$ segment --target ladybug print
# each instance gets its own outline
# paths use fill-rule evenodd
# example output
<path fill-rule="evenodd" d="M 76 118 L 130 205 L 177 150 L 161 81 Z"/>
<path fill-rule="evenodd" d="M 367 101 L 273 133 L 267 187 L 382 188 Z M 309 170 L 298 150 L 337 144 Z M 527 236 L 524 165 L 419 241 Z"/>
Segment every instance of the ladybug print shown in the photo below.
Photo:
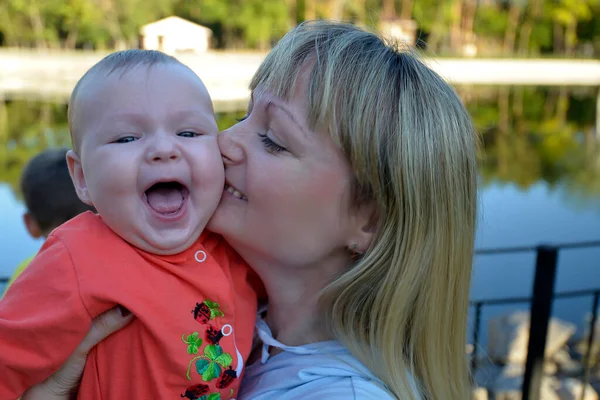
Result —
<path fill-rule="evenodd" d="M 206 339 L 210 344 L 217 345 L 219 344 L 219 342 L 223 337 L 224 336 L 221 330 L 217 330 L 213 328 L 213 327 L 209 325 L 206 330 L 205 337 Z"/>
<path fill-rule="evenodd" d="M 192 310 L 193 316 L 194 314 L 194 319 L 201 323 L 206 324 L 210 319 L 210 310 L 208 306 L 204 303 L 196 303 L 194 310 Z"/>
<path fill-rule="evenodd" d="M 217 389 L 222 389 L 226 388 L 231 385 L 231 384 L 236 377 L 237 379 L 237 375 L 235 369 L 234 371 L 230 365 L 226 370 L 224 370 L 222 374 L 219 378 L 216 384 Z"/>
<path fill-rule="evenodd" d="M 205 395 L 209 393 L 209 385 L 199 384 L 197 385 L 191 386 L 186 389 L 185 394 L 181 394 L 180 397 L 182 398 L 186 398 L 192 400 L 196 400 Z"/>

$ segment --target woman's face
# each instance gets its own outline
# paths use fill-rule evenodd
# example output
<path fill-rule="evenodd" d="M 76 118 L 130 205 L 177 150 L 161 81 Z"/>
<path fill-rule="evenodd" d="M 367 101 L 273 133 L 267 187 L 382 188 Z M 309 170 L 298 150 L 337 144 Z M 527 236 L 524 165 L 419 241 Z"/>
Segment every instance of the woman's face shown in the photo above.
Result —
<path fill-rule="evenodd" d="M 291 266 L 303 266 L 321 264 L 329 259 L 346 253 L 357 224 L 350 211 L 350 192 L 352 173 L 345 157 L 325 131 L 310 129 L 307 123 L 306 83 L 301 80 L 290 101 L 284 101 L 273 96 L 267 91 L 258 90 L 254 92 L 245 119 L 219 135 L 219 145 L 225 164 L 225 188 L 220 204 L 209 224 L 209 229 L 220 234 L 243 256 L 251 263 L 253 259 Z"/>

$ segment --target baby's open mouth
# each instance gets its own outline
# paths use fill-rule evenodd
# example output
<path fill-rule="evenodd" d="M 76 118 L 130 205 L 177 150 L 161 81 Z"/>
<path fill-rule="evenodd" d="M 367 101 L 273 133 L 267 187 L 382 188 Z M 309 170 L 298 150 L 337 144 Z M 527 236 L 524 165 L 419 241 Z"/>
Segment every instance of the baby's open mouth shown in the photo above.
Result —
<path fill-rule="evenodd" d="M 145 193 L 146 201 L 151 208 L 158 213 L 163 214 L 175 214 L 181 210 L 190 191 L 185 186 L 178 182 L 171 181 L 169 182 L 160 182 L 156 183 L 146 190 Z"/>

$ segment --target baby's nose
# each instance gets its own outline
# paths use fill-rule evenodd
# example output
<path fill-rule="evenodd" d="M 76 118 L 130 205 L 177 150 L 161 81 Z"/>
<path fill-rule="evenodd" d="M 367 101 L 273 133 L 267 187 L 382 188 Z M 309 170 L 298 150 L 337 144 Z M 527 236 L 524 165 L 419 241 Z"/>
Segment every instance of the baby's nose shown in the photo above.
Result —
<path fill-rule="evenodd" d="M 173 161 L 178 159 L 182 156 L 178 146 L 170 140 L 166 139 L 159 139 L 148 149 L 147 160 L 150 162 L 156 162 L 172 160 Z"/>

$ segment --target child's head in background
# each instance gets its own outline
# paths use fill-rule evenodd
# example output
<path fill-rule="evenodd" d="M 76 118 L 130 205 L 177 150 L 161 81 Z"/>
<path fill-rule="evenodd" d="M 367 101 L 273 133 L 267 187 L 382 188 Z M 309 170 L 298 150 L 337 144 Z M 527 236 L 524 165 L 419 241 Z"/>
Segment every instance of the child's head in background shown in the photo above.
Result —
<path fill-rule="evenodd" d="M 23 217 L 25 225 L 30 235 L 35 238 L 46 237 L 51 231 L 72 218 L 85 211 L 94 209 L 81 201 L 77 195 L 70 177 L 66 159 L 67 149 L 48 149 L 34 156 L 26 165 L 21 175 L 20 188 L 27 209 Z"/>

